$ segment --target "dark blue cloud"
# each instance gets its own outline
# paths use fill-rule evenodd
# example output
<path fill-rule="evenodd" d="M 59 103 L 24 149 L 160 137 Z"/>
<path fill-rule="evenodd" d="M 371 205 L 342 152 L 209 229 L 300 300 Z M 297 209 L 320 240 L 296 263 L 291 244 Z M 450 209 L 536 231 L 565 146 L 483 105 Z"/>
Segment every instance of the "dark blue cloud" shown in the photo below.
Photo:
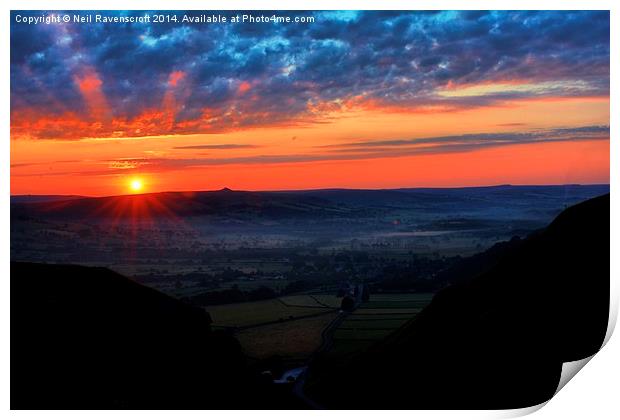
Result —
<path fill-rule="evenodd" d="M 609 13 L 605 11 L 577 11 L 311 12 L 261 12 L 266 15 L 314 16 L 315 23 L 268 24 L 74 24 L 28 25 L 16 23 L 16 15 L 41 16 L 46 12 L 11 12 L 11 99 L 13 120 L 31 118 L 20 126 L 32 137 L 49 137 L 49 130 L 32 131 L 38 116 L 72 114 L 86 118 L 90 107 L 76 81 L 86 72 L 97 74 L 110 116 L 85 136 L 162 134 L 155 125 L 135 133 L 127 129 L 132 119 L 173 106 L 174 124 L 158 128 L 176 133 L 222 131 L 236 127 L 321 117 L 316 105 L 338 106 L 353 101 L 413 108 L 430 105 L 444 105 L 448 108 L 481 106 L 522 97 L 553 96 L 609 95 Z M 555 89 L 498 93 L 473 97 L 443 97 L 437 91 L 448 86 L 520 80 L 530 83 L 559 82 Z M 183 81 L 172 89 L 169 83 L 172 72 L 183 72 Z M 146 12 L 96 12 L 105 15 L 142 15 Z M 561 81 L 581 82 L 577 91 L 572 87 L 562 88 Z M 209 12 L 174 12 L 178 18 Z M 81 136 L 67 127 L 65 136 Z M 113 125 L 117 120 L 127 121 L 124 127 Z M 229 16 L 244 12 L 217 12 Z"/>
<path fill-rule="evenodd" d="M 431 137 L 423 138 L 395 140 L 378 140 L 344 143 L 317 147 L 324 149 L 349 151 L 383 151 L 390 150 L 394 151 L 398 148 L 416 147 L 410 151 L 415 153 L 420 150 L 438 152 L 449 150 L 466 151 L 502 145 L 565 141 L 608 140 L 610 135 L 610 126 L 598 126 L 562 127 L 544 130 L 517 132 L 482 133 Z M 421 148 L 418 146 L 426 146 Z"/>

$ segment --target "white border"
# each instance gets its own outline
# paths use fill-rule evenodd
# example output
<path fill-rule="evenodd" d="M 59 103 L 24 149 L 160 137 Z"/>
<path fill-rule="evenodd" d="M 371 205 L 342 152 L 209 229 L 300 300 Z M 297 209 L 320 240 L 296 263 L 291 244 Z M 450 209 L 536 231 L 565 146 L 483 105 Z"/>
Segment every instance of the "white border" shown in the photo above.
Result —
<path fill-rule="evenodd" d="M 399 10 L 422 9 L 430 10 L 471 9 L 513 10 L 518 9 L 547 10 L 569 10 L 588 9 L 611 10 L 611 122 L 611 233 L 611 255 L 616 257 L 611 259 L 612 297 L 612 315 L 609 323 L 614 326 L 617 316 L 620 271 L 618 262 L 620 230 L 616 217 L 619 208 L 618 193 L 619 172 L 618 165 L 618 115 L 613 110 L 618 98 L 618 33 L 620 9 L 620 2 L 596 0 L 499 1 L 483 0 L 457 1 L 453 0 L 417 1 L 380 0 L 342 0 L 338 2 L 331 0 L 297 1 L 229 0 L 216 3 L 196 0 L 152 1 L 137 0 L 27 1 L 4 0 L 2 4 L 1 34 L 2 38 L 2 63 L 0 73 L 3 89 L 2 111 L 0 118 L 5 139 L 0 157 L 0 185 L 1 213 L 0 268 L 2 275 L 2 303 L 0 307 L 2 335 L 0 375 L 1 399 L 5 410 L 9 409 L 10 376 L 9 327 L 10 302 L 9 275 L 9 206 L 10 184 L 9 109 L 9 22 L 11 9 L 61 9 L 65 10 L 86 9 L 137 9 L 163 10 L 176 9 L 233 10 L 237 9 L 256 10 L 361 10 L 368 9 Z M 611 339 L 598 355 L 546 405 L 532 414 L 532 418 L 545 419 L 615 419 L 620 418 L 620 401 L 617 394 L 620 387 L 620 364 L 616 356 L 620 353 L 620 345 L 617 337 Z M 260 412 L 242 411 L 199 412 L 193 411 L 175 412 L 174 416 L 202 419 L 212 416 L 223 419 L 255 418 L 272 420 L 296 418 L 302 420 L 320 415 L 335 419 L 344 417 L 375 420 L 377 415 L 398 419 L 427 418 L 499 418 L 519 416 L 535 410 L 526 410 L 482 411 L 417 411 L 361 412 L 265 411 Z M 92 411 L 88 412 L 73 411 L 69 412 L 10 412 L 11 416 L 18 418 L 82 419 L 86 418 L 107 419 L 111 413 Z M 168 419 L 170 412 L 116 412 L 112 415 L 122 418 L 143 417 Z"/>

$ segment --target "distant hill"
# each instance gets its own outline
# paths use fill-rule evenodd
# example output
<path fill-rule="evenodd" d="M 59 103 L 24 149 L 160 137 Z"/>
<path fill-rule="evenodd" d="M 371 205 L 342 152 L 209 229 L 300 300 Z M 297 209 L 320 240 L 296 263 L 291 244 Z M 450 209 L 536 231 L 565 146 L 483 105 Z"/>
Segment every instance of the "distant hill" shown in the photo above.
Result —
<path fill-rule="evenodd" d="M 12 195 L 10 199 L 11 204 L 26 203 L 41 203 L 59 201 L 64 201 L 85 198 L 85 197 L 77 195 Z"/>
<path fill-rule="evenodd" d="M 371 207 L 416 209 L 426 212 L 439 212 L 443 214 L 457 213 L 482 214 L 492 214 L 498 217 L 512 216 L 516 211 L 522 215 L 536 215 L 565 208 L 590 198 L 609 193 L 609 185 L 569 185 L 533 186 L 518 186 L 508 185 L 455 188 L 409 188 L 378 190 L 348 189 L 334 189 L 299 191 L 295 193 L 329 200 L 342 205 Z"/>
<path fill-rule="evenodd" d="M 11 409 L 25 409 L 196 408 L 259 408 L 276 404 L 270 397 L 271 389 L 264 384 L 259 386 L 257 376 L 248 371 L 238 343 L 233 337 L 210 331 L 210 317 L 204 310 L 189 306 L 162 293 L 136 283 L 107 269 L 75 266 L 22 263 L 11 263 Z M 278 399 L 278 405 L 287 406 L 287 399 Z"/>
<path fill-rule="evenodd" d="M 11 204 L 12 217 L 37 217 L 60 218 L 68 217 L 81 219 L 104 218 L 120 219 L 125 218 L 164 218 L 173 219 L 179 217 L 206 216 L 219 216 L 249 218 L 256 217 L 277 218 L 313 216 L 348 213 L 352 209 L 342 208 L 322 198 L 302 196 L 294 193 L 284 194 L 261 192 L 234 191 L 227 189 L 217 191 L 197 192 L 170 192 L 104 197 L 94 197 L 55 201 L 23 202 Z"/>
<path fill-rule="evenodd" d="M 311 370 L 309 395 L 325 406 L 331 408 L 420 409 L 501 409 L 526 407 L 541 403 L 552 397 L 557 387 L 563 362 L 578 360 L 592 355 L 601 347 L 606 331 L 609 312 L 609 276 L 610 205 L 609 194 L 571 207 L 561 213 L 547 228 L 511 245 L 497 254 L 498 260 L 484 272 L 469 280 L 462 280 L 438 293 L 428 307 L 416 318 L 388 339 L 342 368 L 318 361 Z"/>
<path fill-rule="evenodd" d="M 234 191 L 226 188 L 218 191 L 181 192 L 170 192 L 102 197 L 52 196 L 12 196 L 11 217 L 91 219 L 101 218 L 114 219 L 133 219 L 193 217 L 207 216 L 241 220 L 303 218 L 338 218 L 371 217 L 401 210 L 440 215 L 463 214 L 471 217 L 507 219 L 515 218 L 538 219 L 548 219 L 566 206 L 609 192 L 609 185 L 565 185 L 561 186 L 508 186 L 461 188 L 434 188 L 367 190 L 331 189 L 319 190 L 262 192 Z"/>

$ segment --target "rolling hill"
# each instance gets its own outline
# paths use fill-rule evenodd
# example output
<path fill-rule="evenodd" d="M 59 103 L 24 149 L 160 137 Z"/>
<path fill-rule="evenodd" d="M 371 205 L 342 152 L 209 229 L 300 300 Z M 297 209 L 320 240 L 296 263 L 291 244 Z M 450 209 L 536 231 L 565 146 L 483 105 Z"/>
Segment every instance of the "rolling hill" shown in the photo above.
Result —
<path fill-rule="evenodd" d="M 11 205 L 11 212 L 13 217 L 68 218 L 77 219 L 131 219 L 158 218 L 173 219 L 181 217 L 211 216 L 280 218 L 312 216 L 317 217 L 350 213 L 352 209 L 337 206 L 327 200 L 311 196 L 307 197 L 296 194 L 283 194 L 263 192 L 234 191 L 227 189 L 217 191 L 197 192 L 169 192 L 103 197 L 91 197 L 67 200 L 15 203 Z"/>
<path fill-rule="evenodd" d="M 522 219 L 547 220 L 569 205 L 609 192 L 609 185 L 564 185 L 560 186 L 506 186 L 463 188 L 431 188 L 374 190 L 342 189 L 261 192 L 245 191 L 234 191 L 226 188 L 218 191 L 170 192 L 100 197 L 32 196 L 12 196 L 11 217 L 28 218 L 87 220 L 100 219 L 174 219 L 186 217 L 208 217 L 233 218 L 249 221 L 257 219 L 282 220 L 291 218 L 316 219 L 369 218 L 394 214 L 411 214 L 426 220 L 430 215 L 452 217 L 457 215 L 475 219 Z"/>

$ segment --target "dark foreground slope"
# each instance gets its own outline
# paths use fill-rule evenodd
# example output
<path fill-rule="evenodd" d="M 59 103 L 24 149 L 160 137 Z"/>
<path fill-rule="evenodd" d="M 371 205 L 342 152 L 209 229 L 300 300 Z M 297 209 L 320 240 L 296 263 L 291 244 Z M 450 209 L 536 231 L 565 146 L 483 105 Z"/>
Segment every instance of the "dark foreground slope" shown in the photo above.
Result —
<path fill-rule="evenodd" d="M 269 387 L 258 383 L 256 377 L 247 371 L 238 342 L 233 338 L 210 331 L 210 318 L 206 312 L 184 304 L 164 294 L 140 285 L 106 269 L 59 265 L 11 263 L 11 409 L 39 408 L 239 408 L 273 406 Z M 278 399 L 278 404 L 286 404 L 286 400 Z"/>
<path fill-rule="evenodd" d="M 440 292 L 420 316 L 384 343 L 340 369 L 320 362 L 314 367 L 307 393 L 326 407 L 345 408 L 512 408 L 531 406 L 545 401 L 552 397 L 559 381 L 562 363 L 590 356 L 601 347 L 606 330 L 609 306 L 609 194 L 569 208 L 559 215 L 548 228 L 524 241 L 515 249 L 503 256 L 493 268 L 472 280 L 459 283 Z"/>

